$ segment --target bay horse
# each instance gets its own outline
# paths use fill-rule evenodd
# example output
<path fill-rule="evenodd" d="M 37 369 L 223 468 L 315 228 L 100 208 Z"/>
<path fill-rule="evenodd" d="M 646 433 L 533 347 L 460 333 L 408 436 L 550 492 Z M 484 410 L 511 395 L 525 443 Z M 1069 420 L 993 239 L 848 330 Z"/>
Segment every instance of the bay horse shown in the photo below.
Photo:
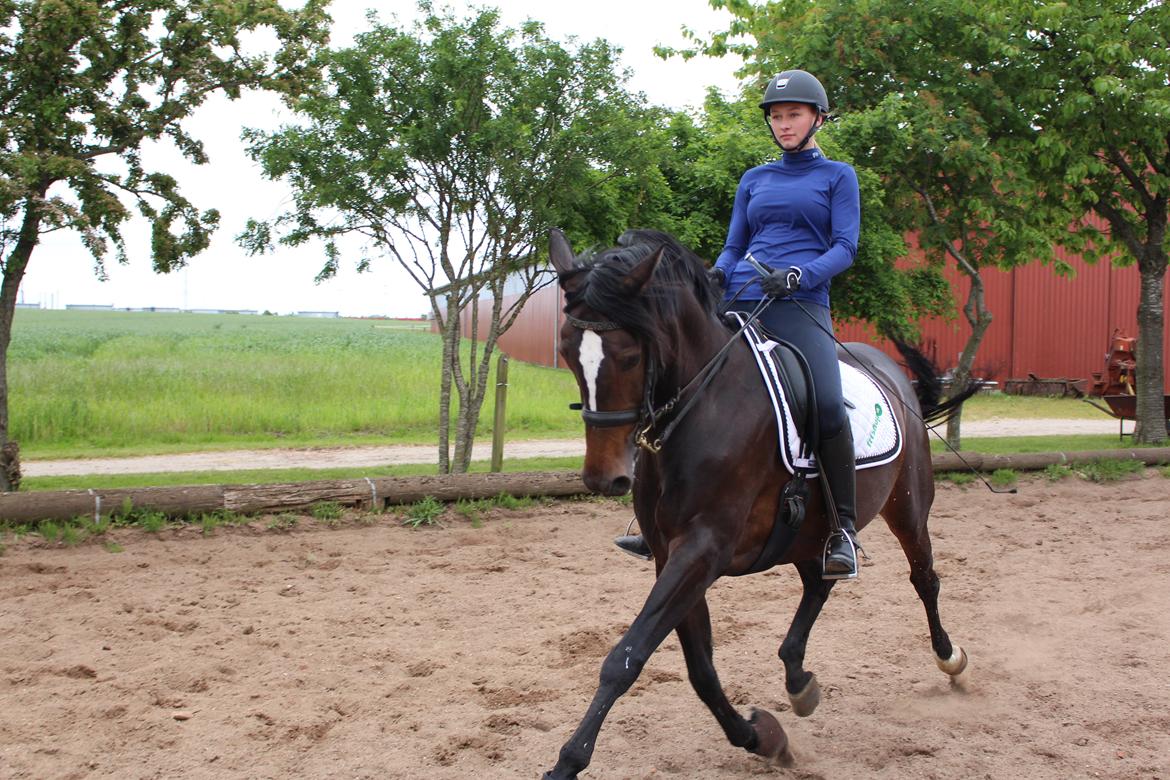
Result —
<path fill-rule="evenodd" d="M 703 261 L 666 233 L 627 230 L 617 246 L 578 261 L 563 233 L 552 230 L 549 255 L 567 300 L 558 349 L 579 383 L 587 443 L 582 477 L 589 490 L 614 497 L 632 490 L 635 514 L 654 556 L 657 577 L 641 611 L 602 663 L 599 687 L 580 725 L 562 748 L 555 767 L 544 774 L 545 780 L 574 779 L 589 764 L 602 723 L 618 698 L 631 687 L 651 655 L 672 630 L 677 632 L 693 688 L 715 717 L 731 744 L 780 764 L 792 763 L 787 736 L 774 715 L 756 708 L 748 720 L 738 713 L 722 690 L 713 663 L 713 638 L 705 593 L 718 577 L 750 574 L 772 529 L 782 488 L 791 477 L 777 456 L 778 426 L 749 347 L 740 337 L 727 349 L 702 398 L 676 426 L 669 441 L 636 454 L 638 434 L 671 418 L 671 412 L 655 417 L 665 402 L 685 390 L 733 338 L 733 331 L 719 319 L 716 292 L 707 279 Z M 851 344 L 841 358 L 875 376 L 883 386 L 903 432 L 902 452 L 894 461 L 857 472 L 857 529 L 863 529 L 879 512 L 900 543 L 910 565 L 910 579 L 925 608 L 936 664 L 953 679 L 967 667 L 966 653 L 949 639 L 938 614 L 939 579 L 934 570 L 927 520 L 935 492 L 925 421 L 952 412 L 966 397 L 965 393 L 941 403 L 938 377 L 925 357 L 907 361 L 918 378 L 918 392 L 895 361 L 869 345 Z M 835 582 L 821 579 L 821 550 L 829 527 L 819 489 L 809 495 L 806 517 L 789 549 L 775 562 L 795 565 L 803 584 L 803 595 L 778 654 L 785 668 L 785 687 L 797 716 L 810 716 L 821 698 L 815 676 L 803 668 L 808 635 Z"/>

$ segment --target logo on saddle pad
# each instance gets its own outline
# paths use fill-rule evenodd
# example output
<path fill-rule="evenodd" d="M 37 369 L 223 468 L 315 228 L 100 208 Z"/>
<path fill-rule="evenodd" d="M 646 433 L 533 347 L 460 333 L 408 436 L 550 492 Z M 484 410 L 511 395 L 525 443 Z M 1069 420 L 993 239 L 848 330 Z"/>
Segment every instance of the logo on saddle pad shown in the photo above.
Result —
<path fill-rule="evenodd" d="M 883 409 L 881 403 L 874 403 L 874 419 L 866 440 L 866 447 L 872 446 L 882 421 Z"/>

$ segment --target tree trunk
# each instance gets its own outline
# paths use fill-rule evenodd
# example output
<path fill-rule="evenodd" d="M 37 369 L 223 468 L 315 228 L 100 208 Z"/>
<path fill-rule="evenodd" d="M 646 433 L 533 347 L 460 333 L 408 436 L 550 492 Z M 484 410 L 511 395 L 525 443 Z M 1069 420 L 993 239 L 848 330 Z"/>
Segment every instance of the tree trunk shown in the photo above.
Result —
<path fill-rule="evenodd" d="M 460 392 L 464 402 L 460 410 L 460 424 L 457 431 L 456 452 L 455 459 L 461 472 L 466 472 L 470 467 L 472 448 L 486 394 L 491 362 L 500 333 L 503 298 L 503 283 L 492 282 L 491 287 L 493 298 L 492 309 L 486 336 L 483 340 L 483 352 L 477 362 L 472 352 L 472 368 L 469 374 L 472 379 Z M 478 342 L 478 303 L 473 316 L 472 338 Z"/>
<path fill-rule="evenodd" d="M 479 292 L 477 288 L 467 304 L 470 308 L 469 358 L 467 374 L 462 371 L 461 354 L 458 358 L 461 363 L 455 373 L 455 378 L 460 401 L 460 406 L 456 424 L 454 454 L 452 460 L 452 473 L 465 473 L 469 470 L 479 406 L 482 399 L 476 397 L 474 390 L 477 375 Z"/>
<path fill-rule="evenodd" d="M 12 491 L 19 487 L 20 466 L 18 444 L 9 440 L 9 398 L 7 376 L 7 357 L 19 288 L 32 252 L 38 241 L 40 218 L 38 203 L 43 197 L 48 185 L 44 184 L 37 194 L 26 199 L 24 207 L 24 215 L 17 241 L 11 253 L 3 259 L 3 280 L 0 284 L 0 491 Z"/>
<path fill-rule="evenodd" d="M 1147 246 L 1144 256 L 1139 260 L 1140 278 L 1140 296 L 1138 310 L 1138 336 L 1136 348 L 1136 423 L 1134 442 L 1144 444 L 1159 444 L 1167 441 L 1167 433 L 1164 403 L 1164 299 L 1167 258 L 1159 243 Z"/>
<path fill-rule="evenodd" d="M 457 298 L 451 293 L 447 293 L 446 318 L 441 331 L 443 341 L 439 409 L 438 442 L 439 474 L 451 474 L 450 457 L 450 434 L 453 363 L 458 360 L 461 328 Z"/>
<path fill-rule="evenodd" d="M 977 268 L 969 268 L 962 263 L 958 266 L 971 280 L 971 286 L 967 302 L 963 309 L 965 317 L 972 330 L 961 354 L 953 376 L 951 389 L 963 388 L 972 375 L 972 367 L 982 341 L 993 319 L 991 312 L 986 308 L 984 286 Z M 947 443 L 956 450 L 961 449 L 961 409 L 948 420 L 946 436 Z"/>

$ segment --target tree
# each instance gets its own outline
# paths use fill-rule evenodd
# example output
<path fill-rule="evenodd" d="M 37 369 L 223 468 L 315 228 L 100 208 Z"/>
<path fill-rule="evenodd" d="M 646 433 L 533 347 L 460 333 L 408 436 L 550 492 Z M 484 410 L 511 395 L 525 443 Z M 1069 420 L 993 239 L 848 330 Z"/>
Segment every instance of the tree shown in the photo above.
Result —
<path fill-rule="evenodd" d="M 439 468 L 442 473 L 466 471 L 497 337 L 508 328 L 544 272 L 539 262 L 550 225 L 561 225 L 580 243 L 611 242 L 635 200 L 627 190 L 639 187 L 638 108 L 615 69 L 615 51 L 601 40 L 571 50 L 546 38 L 539 23 L 528 22 L 518 30 L 500 28 L 498 12 L 485 9 L 462 21 L 420 2 L 424 17 L 408 31 L 372 21 L 350 49 L 322 52 L 315 63 L 328 74 L 320 89 L 294 104 L 300 123 L 275 133 L 249 132 L 250 152 L 270 178 L 285 178 L 294 190 L 294 207 L 271 223 L 251 222 L 240 240 L 252 251 L 270 250 L 276 233 L 286 246 L 322 240 L 326 253 L 321 278 L 337 272 L 345 236 L 364 244 L 359 271 L 381 256 L 398 262 L 431 298 L 432 314 L 442 335 L 441 392 L 439 402 Z M 504 281 L 511 277 L 515 299 L 504 308 Z M 462 345 L 461 318 L 470 321 L 470 344 Z M 477 299 L 488 297 L 491 306 L 482 320 Z M 450 448 L 454 416 L 454 453 Z"/>
<path fill-rule="evenodd" d="M 981 3 L 964 0 L 943 0 L 926 4 L 905 0 L 872 0 L 868 2 L 788 0 L 759 7 L 744 3 L 728 3 L 736 18 L 731 29 L 704 45 L 705 52 L 721 53 L 733 35 L 751 34 L 757 46 L 740 46 L 741 53 L 754 55 L 748 70 L 763 77 L 788 67 L 803 67 L 821 77 L 849 129 L 840 138 L 858 164 L 880 175 L 887 191 L 887 214 L 902 214 L 901 225 L 917 232 L 922 249 L 936 262 L 952 261 L 971 283 L 962 311 L 972 330 L 953 374 L 958 387 L 970 378 L 980 345 L 993 319 L 985 301 L 981 269 L 990 266 L 1004 268 L 1034 260 L 1053 261 L 1053 246 L 1066 235 L 1071 216 L 1057 204 L 1044 201 L 1026 162 L 1029 150 L 1022 138 L 1028 117 L 1016 107 L 1010 88 L 992 77 L 1003 58 L 1007 33 L 1001 21 L 985 20 Z M 956 449 L 961 443 L 959 415 L 948 422 L 947 440 Z"/>
<path fill-rule="evenodd" d="M 1086 224 L 1080 225 L 1080 250 L 1089 258 L 1115 257 L 1122 263 L 1137 263 L 1140 273 L 1136 385 L 1137 404 L 1135 441 L 1154 445 L 1167 439 L 1164 405 L 1164 342 L 1165 282 L 1170 244 L 1167 227 L 1170 192 L 1170 6 L 1146 0 L 1110 0 L 1049 4 L 1017 1 L 993 3 L 989 11 L 1011 34 L 1011 78 L 1034 133 L 1035 152 L 1029 159 L 1045 182 L 1046 198 L 1076 211 L 1095 210 L 1109 225 L 1108 233 L 1100 236 Z"/>
<path fill-rule="evenodd" d="M 316 76 L 307 52 L 327 40 L 326 0 L 308 0 L 301 11 L 285 11 L 276 0 L 228 3 L 211 0 L 143 0 L 131 3 L 102 0 L 7 0 L 0 3 L 0 266 L 0 446 L 0 488 L 10 490 L 13 450 L 8 439 L 7 354 L 19 286 L 41 235 L 55 230 L 76 230 L 93 256 L 99 276 L 111 243 L 118 262 L 127 262 L 121 231 L 132 215 L 129 200 L 150 223 L 153 268 L 160 273 L 177 269 L 206 247 L 219 219 L 216 210 L 200 211 L 180 193 L 178 181 L 164 172 L 145 170 L 139 155 L 144 143 L 168 138 L 193 163 L 207 163 L 201 143 L 183 131 L 182 122 L 214 92 L 238 99 L 244 89 L 257 88 L 293 95 Z M 268 30 L 280 44 L 273 54 L 253 54 L 249 32 Z"/>

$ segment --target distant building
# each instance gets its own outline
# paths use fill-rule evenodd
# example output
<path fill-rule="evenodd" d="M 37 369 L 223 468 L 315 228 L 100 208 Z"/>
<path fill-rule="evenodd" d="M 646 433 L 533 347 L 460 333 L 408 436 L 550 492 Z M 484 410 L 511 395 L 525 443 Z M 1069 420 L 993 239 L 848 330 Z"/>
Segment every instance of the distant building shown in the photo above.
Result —
<path fill-rule="evenodd" d="M 339 318 L 339 311 L 297 311 L 294 316 L 300 317 L 321 318 Z"/>
<path fill-rule="evenodd" d="M 66 310 L 91 311 L 113 311 L 114 309 L 113 305 L 81 304 L 66 304 Z"/>
<path fill-rule="evenodd" d="M 42 307 L 40 303 L 19 303 L 15 304 L 17 309 L 41 309 Z"/>

